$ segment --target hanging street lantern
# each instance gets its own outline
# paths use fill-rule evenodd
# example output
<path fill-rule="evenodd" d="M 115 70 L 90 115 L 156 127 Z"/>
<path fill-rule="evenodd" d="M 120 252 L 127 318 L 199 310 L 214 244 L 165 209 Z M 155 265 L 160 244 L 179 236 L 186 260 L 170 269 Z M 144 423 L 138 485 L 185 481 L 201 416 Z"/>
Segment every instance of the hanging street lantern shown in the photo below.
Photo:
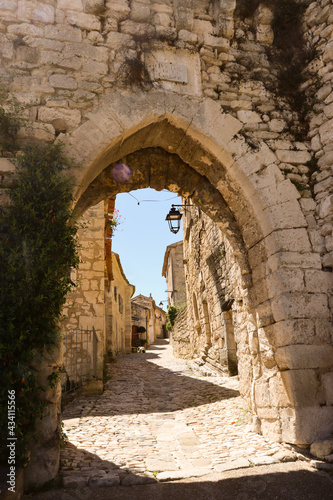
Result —
<path fill-rule="evenodd" d="M 182 217 L 182 213 L 174 207 L 181 207 L 184 205 L 172 205 L 171 209 L 167 215 L 165 220 L 168 221 L 170 231 L 175 234 L 177 234 L 180 228 L 180 222 Z"/>

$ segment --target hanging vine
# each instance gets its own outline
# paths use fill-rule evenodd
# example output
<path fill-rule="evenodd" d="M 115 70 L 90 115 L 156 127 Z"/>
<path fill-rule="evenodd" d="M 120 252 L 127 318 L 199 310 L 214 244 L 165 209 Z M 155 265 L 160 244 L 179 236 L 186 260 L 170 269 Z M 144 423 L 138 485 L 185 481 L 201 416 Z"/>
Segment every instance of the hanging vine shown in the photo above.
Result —
<path fill-rule="evenodd" d="M 42 417 L 46 404 L 42 396 L 44 388 L 39 385 L 37 366 L 46 349 L 56 348 L 60 341 L 59 324 L 66 295 L 73 284 L 70 278 L 70 269 L 78 265 L 77 242 L 77 224 L 73 218 L 72 209 L 72 183 L 66 172 L 72 165 L 72 161 L 65 156 L 60 145 L 37 145 L 26 147 L 16 158 L 16 169 L 15 182 L 8 193 L 10 201 L 9 205 L 0 209 L 0 372 L 1 386 L 0 425 L 2 430 L 9 429 L 8 404 L 15 402 L 15 425 L 12 429 L 16 439 L 16 466 L 23 465 L 27 462 L 28 452 L 28 444 L 34 430 L 36 420 Z M 7 440 L 3 439 L 1 445 L 0 456 L 6 463 L 8 457 Z M 49 378 L 48 383 L 52 388 L 59 374 L 54 373 Z M 13 126 L 11 130 L 16 130 L 16 118 L 13 114 Z"/>

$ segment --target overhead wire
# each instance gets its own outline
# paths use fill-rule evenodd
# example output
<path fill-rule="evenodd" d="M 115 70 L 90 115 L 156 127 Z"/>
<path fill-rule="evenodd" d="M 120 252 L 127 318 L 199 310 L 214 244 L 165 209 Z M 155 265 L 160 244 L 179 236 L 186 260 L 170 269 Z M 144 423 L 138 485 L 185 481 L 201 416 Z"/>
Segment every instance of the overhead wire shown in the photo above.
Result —
<path fill-rule="evenodd" d="M 172 197 L 164 200 L 139 200 L 133 195 L 129 192 L 126 194 L 128 194 L 132 197 L 137 201 L 138 205 L 143 202 L 162 202 L 169 201 L 173 199 L 178 198 L 178 195 Z"/>

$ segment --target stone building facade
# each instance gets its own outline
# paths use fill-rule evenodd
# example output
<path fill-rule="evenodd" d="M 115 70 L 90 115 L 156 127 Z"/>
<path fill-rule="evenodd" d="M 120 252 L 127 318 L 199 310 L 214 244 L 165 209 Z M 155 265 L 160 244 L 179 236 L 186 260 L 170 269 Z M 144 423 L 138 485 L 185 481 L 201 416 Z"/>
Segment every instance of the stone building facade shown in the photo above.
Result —
<path fill-rule="evenodd" d="M 158 306 L 156 304 L 151 294 L 147 297 L 140 294 L 132 299 L 132 320 L 134 325 L 146 327 L 146 333 L 147 345 L 152 344 L 156 341 L 157 338 L 164 338 L 164 330 L 166 322 L 166 312 Z M 146 317 L 146 325 L 144 325 L 144 320 Z M 138 321 L 140 324 L 137 325 Z M 134 322 L 133 320 L 134 315 Z"/>
<path fill-rule="evenodd" d="M 79 378 L 86 385 L 92 378 L 102 384 L 103 372 L 103 359 L 106 347 L 105 322 L 105 257 L 104 234 L 105 229 L 104 208 L 104 201 L 86 211 L 80 219 L 80 227 L 78 237 L 80 244 L 78 269 L 72 273 L 72 280 L 75 285 L 71 293 L 67 295 L 67 300 L 63 310 L 64 320 L 61 325 L 63 338 L 63 358 L 65 373 L 62 378 L 63 384 L 66 380 L 77 382 Z M 85 374 L 80 375 L 81 367 Z M 86 335 L 80 332 L 89 331 Z M 95 333 L 91 333 L 94 328 Z"/>
<path fill-rule="evenodd" d="M 112 279 L 109 283 L 105 295 L 105 308 L 106 330 L 106 352 L 114 356 L 131 352 L 131 337 L 132 331 L 131 308 L 131 299 L 135 291 L 135 287 L 129 283 L 124 273 L 118 253 L 112 252 Z"/>
<path fill-rule="evenodd" d="M 235 337 L 239 349 L 241 349 L 242 339 L 247 336 L 244 331 L 249 320 L 246 316 L 248 308 L 246 293 L 242 286 L 241 274 L 231 247 L 216 224 L 197 207 L 187 204 L 183 218 L 184 252 L 184 258 L 187 304 L 186 309 L 177 316 L 172 335 L 172 343 L 175 355 L 185 358 L 196 359 L 200 364 L 207 363 L 218 369 L 233 375 L 238 374 L 238 366 Z M 243 370 L 240 370 L 240 383 L 246 386 L 246 381 L 242 380 Z M 242 314 L 242 322 L 238 321 Z"/>
<path fill-rule="evenodd" d="M 180 241 L 167 246 L 164 258 L 162 272 L 162 276 L 166 278 L 166 283 L 168 299 L 168 305 L 175 306 L 181 306 L 185 305 L 186 299 L 183 258 L 183 241 Z"/>
<path fill-rule="evenodd" d="M 275 439 L 304 445 L 333 432 L 333 401 L 332 276 L 333 262 L 332 229 L 333 205 L 332 150 L 331 139 L 333 131 L 332 46 L 333 6 L 329 0 L 284 2 L 285 9 L 279 9 L 281 1 L 272 4 L 235 0 L 188 0 L 184 1 L 122 0 L 9 0 L 0 4 L 0 81 L 23 103 L 30 103 L 24 115 L 29 122 L 19 130 L 22 141 L 30 137 L 45 141 L 62 140 L 68 153 L 81 165 L 72 172 L 76 180 L 75 204 L 78 217 L 105 199 L 115 199 L 117 193 L 150 186 L 158 190 L 168 189 L 190 200 L 217 224 L 234 255 L 245 299 L 234 302 L 233 310 L 243 332 L 237 351 L 242 382 L 241 391 L 262 433 Z M 33 458 L 26 472 L 37 484 L 52 478 L 57 471 L 59 454 L 56 437 L 47 462 L 42 451 Z M 112 168 L 119 162 L 130 165 L 132 176 L 127 183 L 117 183 L 112 176 Z M 10 156 L 0 159 L 2 186 L 9 186 L 13 168 Z M 103 305 L 95 301 L 96 291 L 90 289 L 93 305 Z M 58 405 L 59 397 L 55 387 L 54 405 Z M 282 12 L 290 15 L 281 19 Z"/>

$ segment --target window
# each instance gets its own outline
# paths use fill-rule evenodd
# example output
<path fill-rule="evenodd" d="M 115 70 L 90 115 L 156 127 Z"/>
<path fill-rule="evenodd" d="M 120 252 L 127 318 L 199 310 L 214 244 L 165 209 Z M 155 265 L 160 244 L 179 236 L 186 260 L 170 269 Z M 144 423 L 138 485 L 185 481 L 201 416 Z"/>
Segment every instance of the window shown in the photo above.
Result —
<path fill-rule="evenodd" d="M 118 295 L 119 303 L 119 311 L 122 315 L 123 313 L 123 300 L 120 294 Z"/>
<path fill-rule="evenodd" d="M 114 290 L 114 299 L 116 303 L 117 301 L 117 288 L 115 285 Z"/>

